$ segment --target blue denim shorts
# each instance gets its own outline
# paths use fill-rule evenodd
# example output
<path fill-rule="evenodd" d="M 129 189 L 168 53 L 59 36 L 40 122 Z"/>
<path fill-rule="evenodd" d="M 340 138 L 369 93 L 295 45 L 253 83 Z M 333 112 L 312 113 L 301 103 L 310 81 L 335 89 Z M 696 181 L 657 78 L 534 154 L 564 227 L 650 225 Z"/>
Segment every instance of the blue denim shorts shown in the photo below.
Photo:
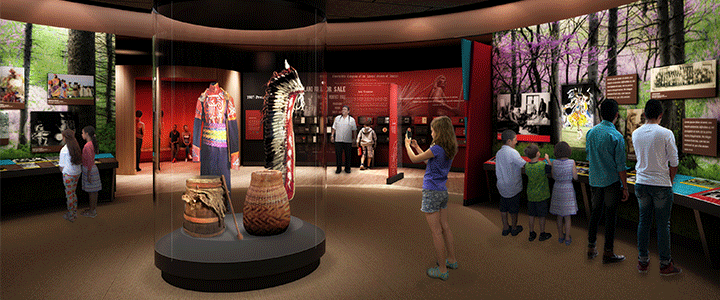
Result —
<path fill-rule="evenodd" d="M 446 191 L 441 191 L 422 189 L 422 202 L 421 211 L 425 213 L 433 213 L 438 211 L 441 209 L 446 209 L 449 197 L 448 192 Z"/>

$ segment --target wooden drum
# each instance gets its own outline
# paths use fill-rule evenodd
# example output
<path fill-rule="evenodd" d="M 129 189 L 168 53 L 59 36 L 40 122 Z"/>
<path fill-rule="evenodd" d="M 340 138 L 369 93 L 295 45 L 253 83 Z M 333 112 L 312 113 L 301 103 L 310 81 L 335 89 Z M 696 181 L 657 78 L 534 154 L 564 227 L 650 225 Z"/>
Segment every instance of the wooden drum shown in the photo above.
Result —
<path fill-rule="evenodd" d="M 243 222 L 245 229 L 249 234 L 263 236 L 280 234 L 288 228 L 291 218 L 290 207 L 281 172 L 277 170 L 260 170 L 254 171 L 251 175 L 251 182 L 246 197 L 243 209 Z"/>
<path fill-rule="evenodd" d="M 200 176 L 186 179 L 186 191 L 182 198 L 186 201 L 184 212 L 183 228 L 186 233 L 194 237 L 200 237 L 204 238 L 217 236 L 223 233 L 225 229 L 224 218 L 204 202 L 216 203 L 216 208 L 218 203 L 224 203 L 224 191 L 221 180 L 219 176 Z M 201 192 L 203 195 L 203 201 L 199 201 Z M 222 204 L 218 209 L 224 209 Z"/>

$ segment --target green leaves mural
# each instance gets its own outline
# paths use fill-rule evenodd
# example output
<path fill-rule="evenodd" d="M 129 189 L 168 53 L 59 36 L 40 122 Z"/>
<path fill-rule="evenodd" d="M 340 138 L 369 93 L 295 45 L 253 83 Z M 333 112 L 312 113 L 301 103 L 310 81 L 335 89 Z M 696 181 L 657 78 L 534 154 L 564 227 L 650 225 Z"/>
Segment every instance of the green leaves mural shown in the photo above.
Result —
<path fill-rule="evenodd" d="M 10 140 L 10 145 L 0 147 L 0 159 L 32 157 L 37 155 L 30 152 L 30 145 L 18 143 L 20 130 L 24 130 L 25 136 L 29 136 L 29 111 L 66 111 L 71 110 L 65 105 L 47 105 L 47 73 L 68 74 L 68 53 L 67 49 L 69 29 L 34 24 L 32 28 L 32 48 L 30 68 L 25 71 L 29 76 L 29 87 L 27 92 L 26 110 L 2 110 L 8 119 L 8 133 Z M 99 135 L 100 151 L 108 153 L 115 153 L 114 71 L 115 73 L 114 56 L 115 39 L 113 34 L 95 33 L 95 40 L 95 85 L 96 107 L 95 126 Z M 25 46 L 25 23 L 0 19 L 0 65 L 23 67 L 23 50 Z M 26 123 L 21 125 L 21 113 L 25 113 Z"/>

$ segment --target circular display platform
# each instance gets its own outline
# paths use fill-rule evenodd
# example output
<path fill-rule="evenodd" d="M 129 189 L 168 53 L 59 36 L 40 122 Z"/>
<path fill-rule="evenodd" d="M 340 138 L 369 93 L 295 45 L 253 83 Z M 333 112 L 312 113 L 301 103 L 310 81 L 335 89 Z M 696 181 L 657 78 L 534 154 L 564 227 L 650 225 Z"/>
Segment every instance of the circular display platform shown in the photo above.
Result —
<path fill-rule="evenodd" d="M 279 285 L 299 279 L 313 272 L 319 265 L 320 259 L 325 252 L 325 235 L 323 229 L 292 216 L 288 229 L 283 233 L 272 236 L 255 236 L 248 234 L 240 223 L 240 230 L 244 238 L 238 241 L 234 222 L 231 215 L 225 215 L 226 230 L 223 234 L 210 238 L 196 238 L 189 235 L 180 228 L 164 236 L 155 243 L 155 264 L 162 272 L 162 276 L 165 281 L 175 286 L 186 289 L 211 292 L 223 292 L 244 291 L 265 288 Z M 237 213 L 236 218 L 242 222 L 242 213 Z"/>

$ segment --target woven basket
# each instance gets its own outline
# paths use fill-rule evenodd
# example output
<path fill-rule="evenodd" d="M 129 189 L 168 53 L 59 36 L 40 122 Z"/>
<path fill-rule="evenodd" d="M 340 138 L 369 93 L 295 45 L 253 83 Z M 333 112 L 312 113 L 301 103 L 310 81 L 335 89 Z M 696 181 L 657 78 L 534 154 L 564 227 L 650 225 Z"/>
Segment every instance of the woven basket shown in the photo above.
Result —
<path fill-rule="evenodd" d="M 243 209 L 243 222 L 245 229 L 249 234 L 261 236 L 274 235 L 282 233 L 288 228 L 291 216 L 289 203 L 283 181 L 281 172 L 277 170 L 262 170 L 251 173 L 251 182 L 246 197 Z"/>

